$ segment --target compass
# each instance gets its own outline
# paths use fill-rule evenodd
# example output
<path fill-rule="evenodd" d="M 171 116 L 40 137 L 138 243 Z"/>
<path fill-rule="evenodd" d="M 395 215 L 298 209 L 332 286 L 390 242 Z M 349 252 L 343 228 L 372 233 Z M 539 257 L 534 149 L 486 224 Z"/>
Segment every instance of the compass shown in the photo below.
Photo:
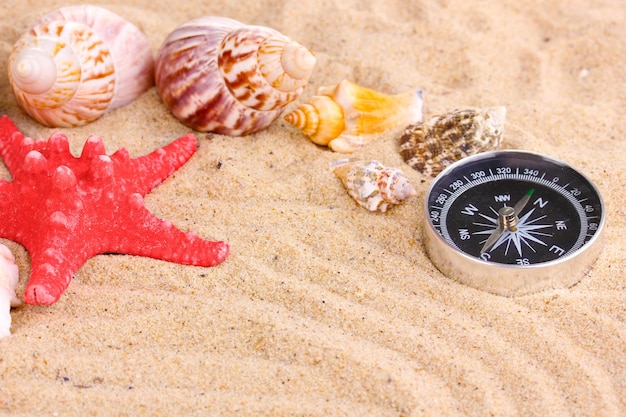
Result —
<path fill-rule="evenodd" d="M 586 274 L 597 258 L 600 250 L 600 239 L 605 217 L 602 197 L 592 182 L 581 173 L 565 163 L 540 154 L 523 151 L 506 150 L 482 153 L 459 161 L 448 167 L 437 176 L 428 191 L 425 203 L 426 212 L 424 234 L 428 255 L 437 268 L 447 276 L 472 287 L 505 296 L 523 295 L 550 288 L 565 288 L 575 284 Z"/>

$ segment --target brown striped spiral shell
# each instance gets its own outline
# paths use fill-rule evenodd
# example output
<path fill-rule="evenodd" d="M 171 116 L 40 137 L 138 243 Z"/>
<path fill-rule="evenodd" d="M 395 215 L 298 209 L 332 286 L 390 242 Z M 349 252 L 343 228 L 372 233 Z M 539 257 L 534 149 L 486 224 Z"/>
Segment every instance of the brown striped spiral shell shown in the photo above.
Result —
<path fill-rule="evenodd" d="M 237 136 L 252 133 L 265 128 L 281 114 L 285 106 L 297 98 L 306 86 L 315 62 L 315 57 L 309 50 L 273 29 L 261 26 L 246 25 L 230 18 L 209 16 L 193 20 L 178 27 L 166 38 L 157 55 L 156 64 L 156 85 L 161 98 L 168 109 L 182 122 L 195 130 Z"/>
<path fill-rule="evenodd" d="M 414 169 L 426 175 L 434 177 L 451 164 L 463 158 L 482 152 L 499 149 L 502 138 L 506 113 L 506 108 L 502 106 L 476 109 L 463 109 L 432 117 L 427 121 L 414 124 L 407 126 L 400 139 L 400 153 L 404 161 Z"/>

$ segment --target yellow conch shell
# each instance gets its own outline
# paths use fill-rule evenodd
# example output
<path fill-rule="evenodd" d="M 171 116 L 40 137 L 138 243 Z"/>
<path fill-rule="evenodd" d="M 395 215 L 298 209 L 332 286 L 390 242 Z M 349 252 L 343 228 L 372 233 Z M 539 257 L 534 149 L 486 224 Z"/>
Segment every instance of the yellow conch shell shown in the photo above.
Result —
<path fill-rule="evenodd" d="M 417 90 L 395 95 L 386 95 L 345 80 L 334 86 L 320 87 L 317 94 L 306 103 L 284 116 L 285 120 L 309 136 L 314 143 L 330 147 L 334 152 L 350 153 L 367 144 L 367 136 L 381 133 L 399 126 L 403 126 L 421 121 L 423 103 L 421 91 Z"/>

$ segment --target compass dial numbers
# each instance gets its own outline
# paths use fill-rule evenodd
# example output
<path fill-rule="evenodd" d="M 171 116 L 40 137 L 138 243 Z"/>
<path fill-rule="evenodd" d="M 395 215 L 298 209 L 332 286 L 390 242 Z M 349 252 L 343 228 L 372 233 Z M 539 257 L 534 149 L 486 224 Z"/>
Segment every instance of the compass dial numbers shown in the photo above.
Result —
<path fill-rule="evenodd" d="M 468 166 L 449 173 L 440 185 L 434 184 L 428 199 L 428 210 L 430 222 L 439 235 L 450 245 L 467 254 L 489 262 L 524 266 L 556 260 L 578 250 L 592 237 L 599 226 L 601 215 L 601 202 L 594 188 L 575 170 L 546 164 L 549 168 L 543 167 L 541 161 L 526 166 L 523 160 L 508 164 L 505 158 L 488 163 L 477 163 L 478 167 Z M 518 214 L 512 208 L 523 199 L 527 200 Z M 499 236 L 492 238 L 486 250 L 480 251 L 496 229 Z M 501 218 L 502 207 L 512 207 L 505 210 L 512 218 L 508 220 Z M 501 222 L 506 220 L 510 223 L 513 218 L 512 227 L 501 226 Z"/>

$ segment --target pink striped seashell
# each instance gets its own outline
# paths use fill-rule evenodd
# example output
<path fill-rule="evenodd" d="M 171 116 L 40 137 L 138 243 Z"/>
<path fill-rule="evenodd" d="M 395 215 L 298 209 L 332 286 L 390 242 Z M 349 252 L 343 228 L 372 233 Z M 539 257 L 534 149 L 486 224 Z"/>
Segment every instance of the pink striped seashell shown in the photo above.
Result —
<path fill-rule="evenodd" d="M 43 124 L 52 127 L 68 127 L 84 125 L 98 118 L 106 112 L 125 105 L 136 98 L 153 85 L 153 75 L 154 61 L 148 40 L 138 28 L 121 17 L 103 8 L 87 5 L 62 8 L 43 16 L 15 43 L 9 58 L 9 79 L 18 104 L 32 117 Z"/>
<path fill-rule="evenodd" d="M 182 122 L 195 130 L 237 136 L 252 133 L 265 128 L 281 114 L 285 106 L 297 98 L 305 88 L 315 63 L 315 57 L 308 49 L 271 28 L 260 26 L 246 25 L 230 18 L 209 16 L 193 20 L 178 27 L 167 37 L 157 54 L 155 76 L 158 91 L 166 107 Z"/>

